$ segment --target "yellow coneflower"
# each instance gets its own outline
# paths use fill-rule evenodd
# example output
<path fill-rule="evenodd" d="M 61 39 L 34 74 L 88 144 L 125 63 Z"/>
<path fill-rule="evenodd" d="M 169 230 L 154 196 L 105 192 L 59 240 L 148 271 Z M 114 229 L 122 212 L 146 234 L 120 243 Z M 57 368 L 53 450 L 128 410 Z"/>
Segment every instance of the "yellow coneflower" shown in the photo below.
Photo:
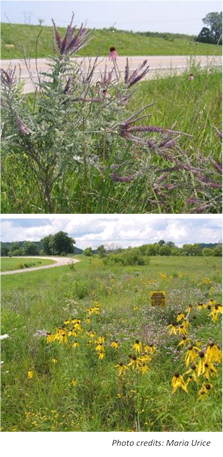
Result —
<path fill-rule="evenodd" d="M 188 347 L 188 350 L 185 356 L 185 363 L 187 367 L 192 361 L 192 363 L 197 359 L 199 351 L 199 348 L 195 346 L 192 345 Z"/>
<path fill-rule="evenodd" d="M 172 323 L 168 325 L 167 328 L 170 335 L 172 334 L 177 335 L 177 328 L 176 323 Z"/>
<path fill-rule="evenodd" d="M 207 383 L 203 383 L 202 387 L 201 388 L 198 393 L 199 397 L 205 397 L 213 386 L 211 385 L 213 384 Z"/>
<path fill-rule="evenodd" d="M 75 347 L 75 348 L 80 346 L 80 343 L 76 340 L 75 340 L 72 346 Z"/>
<path fill-rule="evenodd" d="M 208 362 L 210 363 L 205 362 L 204 367 L 205 367 L 204 372 L 204 376 L 209 380 L 211 376 L 213 376 L 217 373 L 217 369 L 216 368 L 213 364 L 214 363 Z"/>
<path fill-rule="evenodd" d="M 77 380 L 73 379 L 71 380 L 71 384 L 75 387 L 77 384 Z"/>
<path fill-rule="evenodd" d="M 89 316 L 87 316 L 86 319 L 86 323 L 89 324 L 90 324 L 91 321 Z"/>
<path fill-rule="evenodd" d="M 114 366 L 118 368 L 118 376 L 121 376 L 127 369 L 128 371 L 128 366 L 127 366 L 122 363 L 118 363 L 118 364 Z"/>
<path fill-rule="evenodd" d="M 197 305 L 197 310 L 199 310 L 206 309 L 207 305 L 201 302 L 200 301 Z"/>
<path fill-rule="evenodd" d="M 198 382 L 197 370 L 197 366 L 194 364 L 192 364 L 190 368 L 187 372 L 185 372 L 183 376 L 188 374 L 189 376 L 186 382 L 187 385 L 190 381 L 194 380 L 192 381 Z"/>
<path fill-rule="evenodd" d="M 87 334 L 89 336 L 90 340 L 93 340 L 95 338 L 96 334 L 96 332 L 90 331 L 88 331 Z"/>
<path fill-rule="evenodd" d="M 189 313 L 192 311 L 193 307 L 191 304 L 189 304 L 186 309 L 186 312 Z"/>
<path fill-rule="evenodd" d="M 188 332 L 188 327 L 191 325 L 187 319 L 184 319 L 181 324 L 179 328 L 178 327 L 178 331 L 179 335 L 186 335 Z"/>
<path fill-rule="evenodd" d="M 191 342 L 190 338 L 189 338 L 185 335 L 183 335 L 181 340 L 178 344 L 177 346 L 179 347 L 180 346 L 185 346 L 189 343 Z"/>
<path fill-rule="evenodd" d="M 143 363 L 147 363 L 152 360 L 152 357 L 149 355 L 145 353 L 142 353 L 139 358 L 139 360 Z"/>
<path fill-rule="evenodd" d="M 52 343 L 55 339 L 55 335 L 54 335 L 50 332 L 48 332 L 47 335 L 47 343 Z"/>
<path fill-rule="evenodd" d="M 139 370 L 144 374 L 146 374 L 146 372 L 147 372 L 149 368 L 148 367 L 144 362 L 140 368 L 139 366 Z"/>
<path fill-rule="evenodd" d="M 131 356 L 130 354 L 129 359 L 130 357 L 130 361 L 128 365 L 129 366 L 131 366 L 133 370 L 138 369 L 141 367 L 142 363 L 140 359 L 135 356 Z"/>
<path fill-rule="evenodd" d="M 156 346 L 152 344 L 148 345 L 145 345 L 143 349 L 144 349 L 144 352 L 150 354 L 154 354 L 156 350 Z"/>
<path fill-rule="evenodd" d="M 104 343 L 105 341 L 105 337 L 103 336 L 99 336 L 96 341 L 96 343 L 101 344 L 99 343 Z"/>
<path fill-rule="evenodd" d="M 198 355 L 199 355 L 200 359 L 198 363 L 197 370 L 198 376 L 203 375 L 203 374 L 205 371 L 205 355 L 204 351 L 200 351 Z"/>
<path fill-rule="evenodd" d="M 185 314 L 183 312 L 179 312 L 177 315 L 176 321 L 179 322 L 184 319 L 185 319 Z"/>
<path fill-rule="evenodd" d="M 213 308 L 211 312 L 207 315 L 211 317 L 213 322 L 217 321 L 219 317 L 220 314 L 222 314 L 222 306 L 217 304 L 213 307 Z"/>
<path fill-rule="evenodd" d="M 175 391 L 179 388 L 181 388 L 185 391 L 188 392 L 187 390 L 187 386 L 184 380 L 182 375 L 181 375 L 177 372 L 176 372 L 173 377 L 171 381 L 171 384 L 173 387 L 172 393 L 177 392 Z"/>
<path fill-rule="evenodd" d="M 98 355 L 99 360 L 102 360 L 104 358 L 105 354 L 104 352 L 99 352 Z"/>
<path fill-rule="evenodd" d="M 120 345 L 118 341 L 117 340 L 113 342 L 110 344 L 111 347 L 115 349 L 119 349 L 120 347 Z"/>
<path fill-rule="evenodd" d="M 99 343 L 95 348 L 96 351 L 99 352 L 104 352 L 105 350 L 105 348 L 103 344 L 101 343 Z"/>
<path fill-rule="evenodd" d="M 135 341 L 135 342 L 132 347 L 134 349 L 136 353 L 138 353 L 142 352 L 142 344 L 138 339 L 136 340 Z"/>
<path fill-rule="evenodd" d="M 222 353 L 219 347 L 214 342 L 210 342 L 207 347 L 205 357 L 206 355 L 206 360 L 208 363 L 211 362 L 221 363 L 222 359 Z"/>

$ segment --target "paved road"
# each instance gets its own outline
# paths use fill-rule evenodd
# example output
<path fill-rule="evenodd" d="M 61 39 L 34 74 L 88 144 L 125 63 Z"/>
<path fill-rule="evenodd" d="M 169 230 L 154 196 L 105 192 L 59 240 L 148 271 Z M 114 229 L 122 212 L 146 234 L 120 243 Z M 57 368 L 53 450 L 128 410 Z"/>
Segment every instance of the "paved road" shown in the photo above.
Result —
<path fill-rule="evenodd" d="M 145 79 L 153 79 L 157 77 L 163 77 L 175 73 L 179 74 L 190 69 L 192 63 L 198 64 L 202 67 L 222 66 L 222 56 L 128 56 L 130 69 L 134 69 L 145 60 L 147 60 L 150 67 L 150 70 Z M 47 72 L 49 68 L 47 59 L 30 59 L 29 61 L 30 69 L 32 73 L 34 84 L 32 83 L 24 60 L 16 59 L 12 60 L 1 60 L 1 68 L 6 70 L 11 62 L 13 68 L 16 64 L 18 75 L 21 70 L 21 77 L 25 84 L 24 90 L 26 93 L 35 91 L 35 82 L 37 82 L 37 72 L 36 65 L 37 63 L 38 72 Z M 95 82 L 100 75 L 100 71 L 103 71 L 106 64 L 109 71 L 112 68 L 113 64 L 107 57 L 99 58 L 95 74 L 96 77 Z M 78 57 L 71 60 L 81 63 L 82 62 L 83 71 L 86 72 L 90 63 L 92 64 L 95 58 L 82 58 Z M 117 62 L 120 73 L 123 75 L 126 62 L 126 57 L 119 57 Z"/>
<path fill-rule="evenodd" d="M 9 271 L 1 272 L 0 274 L 3 275 L 22 273 L 44 269 L 55 267 L 57 267 L 79 262 L 79 260 L 73 258 L 63 257 L 56 257 L 38 256 L 37 259 L 43 259 L 52 260 L 56 263 L 52 264 L 46 265 L 39 267 L 33 267 L 22 269 Z M 16 258 L 32 259 L 35 257 L 31 256 L 16 256 Z"/>

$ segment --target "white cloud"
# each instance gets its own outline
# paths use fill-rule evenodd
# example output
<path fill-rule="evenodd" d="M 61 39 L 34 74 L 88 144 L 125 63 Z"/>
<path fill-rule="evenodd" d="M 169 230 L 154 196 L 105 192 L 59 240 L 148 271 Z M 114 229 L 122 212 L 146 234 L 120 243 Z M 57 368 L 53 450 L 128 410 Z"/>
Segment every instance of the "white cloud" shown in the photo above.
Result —
<path fill-rule="evenodd" d="M 90 246 L 94 248 L 102 244 L 114 243 L 124 247 L 158 242 L 161 238 L 166 241 L 171 241 L 180 246 L 187 243 L 218 242 L 221 240 L 222 226 L 221 216 L 207 217 L 195 216 L 181 217 L 168 216 L 136 215 L 77 215 L 70 216 L 51 216 L 43 218 L 28 217 L 11 219 L 7 218 L 2 218 L 1 225 L 2 241 L 37 241 L 50 234 L 53 234 L 61 230 L 66 232 L 76 240 L 76 246 L 83 248 Z"/>

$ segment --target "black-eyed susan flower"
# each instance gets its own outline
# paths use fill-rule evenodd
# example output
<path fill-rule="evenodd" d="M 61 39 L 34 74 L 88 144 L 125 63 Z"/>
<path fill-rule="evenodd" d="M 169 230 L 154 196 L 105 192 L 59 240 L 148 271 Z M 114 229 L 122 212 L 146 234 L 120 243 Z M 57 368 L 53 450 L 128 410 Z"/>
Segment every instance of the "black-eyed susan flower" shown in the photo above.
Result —
<path fill-rule="evenodd" d="M 167 328 L 170 335 L 177 335 L 177 328 L 176 323 L 172 323 L 168 325 Z"/>
<path fill-rule="evenodd" d="M 211 376 L 213 376 L 217 373 L 217 369 L 216 368 L 213 364 L 214 363 L 208 362 L 210 363 L 205 362 L 204 367 L 205 367 L 204 372 L 204 376 L 209 380 Z"/>
<path fill-rule="evenodd" d="M 121 362 L 116 365 L 114 366 L 118 368 L 118 376 L 121 376 L 127 369 L 128 371 L 128 366 L 125 365 Z"/>
<path fill-rule="evenodd" d="M 139 370 L 144 374 L 146 374 L 149 368 L 148 367 L 146 364 L 147 363 L 142 363 L 141 367 L 139 367 Z"/>
<path fill-rule="evenodd" d="M 142 351 L 142 342 L 137 339 L 136 341 L 135 339 L 135 342 L 132 347 L 135 351 L 137 353 L 143 352 Z"/>
<path fill-rule="evenodd" d="M 156 346 L 152 344 L 148 345 L 145 345 L 143 349 L 144 349 L 144 353 L 153 354 L 156 352 Z"/>
<path fill-rule="evenodd" d="M 47 335 L 47 343 L 52 343 L 55 339 L 55 335 L 54 335 L 50 332 L 48 332 Z"/>
<path fill-rule="evenodd" d="M 209 392 L 213 386 L 211 385 L 213 384 L 207 383 L 203 383 L 203 384 L 201 388 L 198 393 L 199 397 L 202 398 L 200 397 L 205 397 Z"/>
<path fill-rule="evenodd" d="M 213 322 L 217 321 L 219 317 L 220 314 L 222 314 L 222 306 L 217 304 L 212 308 L 212 309 L 210 313 L 207 315 L 210 316 Z"/>
<path fill-rule="evenodd" d="M 75 348 L 79 347 L 80 345 L 80 343 L 76 340 L 75 340 L 72 346 Z"/>
<path fill-rule="evenodd" d="M 203 375 L 203 374 L 205 371 L 205 355 L 204 351 L 200 351 L 198 355 L 199 355 L 199 359 L 197 369 L 198 376 Z"/>
<path fill-rule="evenodd" d="M 191 363 L 195 362 L 198 356 L 199 350 L 199 348 L 195 346 L 191 345 L 188 348 L 188 350 L 185 356 L 185 363 L 187 367 L 190 363 Z"/>
<path fill-rule="evenodd" d="M 181 375 L 177 372 L 176 372 L 173 377 L 171 381 L 171 384 L 173 388 L 172 393 L 177 392 L 175 391 L 179 388 L 182 388 L 185 392 L 189 392 L 187 390 L 187 386 L 184 380 L 182 375 Z"/>
<path fill-rule="evenodd" d="M 110 346 L 115 349 L 119 349 L 120 348 L 120 344 L 117 340 L 112 342 L 111 342 Z"/>
<path fill-rule="evenodd" d="M 187 372 L 184 373 L 184 375 L 189 375 L 188 380 L 187 378 L 186 384 L 187 384 L 192 381 L 198 382 L 197 367 L 195 364 L 192 364 L 190 368 Z"/>
<path fill-rule="evenodd" d="M 222 359 L 222 354 L 221 350 L 216 343 L 212 342 L 210 342 L 207 347 L 205 357 L 206 355 L 206 360 L 208 363 L 211 362 L 221 363 Z"/>
<path fill-rule="evenodd" d="M 181 340 L 178 344 L 177 346 L 179 347 L 180 346 L 185 346 L 191 342 L 190 338 L 189 338 L 185 335 L 183 335 Z"/>
<path fill-rule="evenodd" d="M 179 322 L 184 319 L 185 319 L 185 314 L 183 312 L 179 312 L 177 315 L 176 321 Z"/>
<path fill-rule="evenodd" d="M 142 363 L 140 359 L 135 356 L 130 355 L 129 358 L 130 358 L 130 362 L 129 362 L 128 366 L 131 366 L 133 370 L 138 369 L 141 367 Z"/>

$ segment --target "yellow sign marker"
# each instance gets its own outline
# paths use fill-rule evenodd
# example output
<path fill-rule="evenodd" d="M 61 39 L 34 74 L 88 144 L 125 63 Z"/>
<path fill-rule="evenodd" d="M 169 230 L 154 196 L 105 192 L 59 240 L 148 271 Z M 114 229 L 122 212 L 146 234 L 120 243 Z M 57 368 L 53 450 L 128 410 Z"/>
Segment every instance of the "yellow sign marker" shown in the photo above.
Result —
<path fill-rule="evenodd" d="M 152 306 L 166 306 L 166 292 L 164 291 L 153 291 L 149 294 L 151 294 L 151 302 Z"/>

